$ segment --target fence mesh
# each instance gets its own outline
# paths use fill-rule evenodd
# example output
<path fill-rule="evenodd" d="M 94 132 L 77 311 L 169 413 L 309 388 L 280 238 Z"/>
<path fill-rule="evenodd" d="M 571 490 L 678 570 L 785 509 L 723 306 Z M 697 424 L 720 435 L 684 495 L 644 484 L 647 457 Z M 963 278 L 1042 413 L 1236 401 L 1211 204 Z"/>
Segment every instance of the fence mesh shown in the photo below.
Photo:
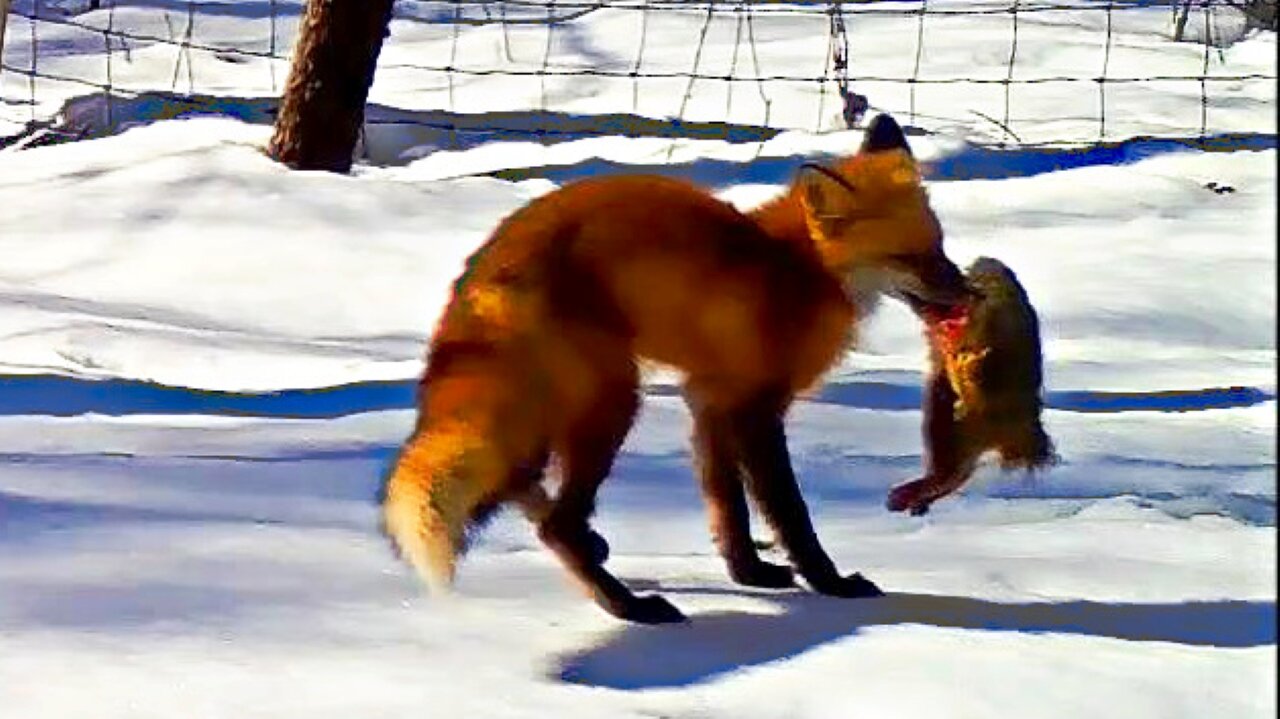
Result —
<path fill-rule="evenodd" d="M 787 129 L 823 132 L 857 126 L 868 111 L 888 111 L 922 132 L 951 133 L 976 143 L 1074 146 L 1142 135 L 1200 139 L 1226 133 L 1273 133 L 1276 78 L 1274 43 L 1239 42 L 1260 32 L 1235 0 L 1028 1 L 1018 0 L 885 0 L 802 2 L 631 0 L 568 0 L 444 1 L 400 0 L 370 96 L 369 123 L 423 128 L 444 134 L 439 147 L 509 134 L 547 141 L 563 136 L 650 134 L 749 140 Z M 10 12 L 0 75 L 0 135 L 11 143 L 51 134 L 59 138 L 97 136 L 134 123 L 198 112 L 224 113 L 267 123 L 283 84 L 302 6 L 301 0 L 15 0 Z"/>

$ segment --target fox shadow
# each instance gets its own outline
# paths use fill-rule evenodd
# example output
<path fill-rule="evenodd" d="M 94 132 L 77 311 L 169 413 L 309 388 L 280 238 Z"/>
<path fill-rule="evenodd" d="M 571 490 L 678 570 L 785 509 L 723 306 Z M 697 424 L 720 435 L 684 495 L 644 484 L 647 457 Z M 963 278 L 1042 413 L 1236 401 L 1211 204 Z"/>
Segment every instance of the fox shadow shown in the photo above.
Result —
<path fill-rule="evenodd" d="M 1149 604 L 1082 601 L 1005 603 L 967 597 L 896 592 L 877 599 L 844 600 L 807 594 L 765 595 L 782 610 L 774 615 L 736 611 L 693 615 L 687 624 L 655 627 L 627 625 L 598 645 L 557 659 L 552 676 L 569 683 L 626 690 L 687 686 L 725 673 L 798 655 L 822 644 L 855 635 L 865 627 L 908 625 L 1030 634 L 1054 633 L 1189 645 L 1240 648 L 1276 644 L 1276 606 L 1274 601 L 1219 601 Z M 686 590 L 701 595 L 713 590 Z M 664 593 L 675 594 L 681 591 L 667 588 Z"/>

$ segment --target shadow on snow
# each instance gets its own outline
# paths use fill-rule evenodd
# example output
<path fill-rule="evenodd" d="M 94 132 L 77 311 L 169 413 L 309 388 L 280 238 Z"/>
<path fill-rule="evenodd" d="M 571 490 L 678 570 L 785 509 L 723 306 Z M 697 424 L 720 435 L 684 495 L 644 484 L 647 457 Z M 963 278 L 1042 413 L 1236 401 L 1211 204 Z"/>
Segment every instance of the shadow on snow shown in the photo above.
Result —
<path fill-rule="evenodd" d="M 1078 635 L 1133 641 L 1168 642 L 1190 646 L 1253 647 L 1276 644 L 1276 603 L 1259 601 L 1221 601 L 1147 604 L 1082 601 L 1005 603 L 965 597 L 903 593 L 870 600 L 844 600 L 799 594 L 770 597 L 782 610 L 779 614 L 720 612 L 692 616 L 689 624 L 664 627 L 625 626 L 597 646 L 558 659 L 552 674 L 565 682 L 599 687 L 630 690 L 690 685 L 741 669 L 792 657 L 826 643 L 853 637 L 868 627 L 915 625 L 980 631 Z M 701 593 L 706 590 L 684 590 L 689 593 Z"/>
<path fill-rule="evenodd" d="M 331 418 L 373 411 L 413 409 L 416 403 L 417 381 L 374 381 L 311 389 L 292 389 L 258 393 L 204 391 L 125 379 L 91 380 L 48 375 L 0 376 L 0 415 L 38 415 L 71 416 L 88 413 L 117 416 L 144 414 L 196 414 L 299 418 Z M 1046 407 L 1059 411 L 1107 413 L 1133 411 L 1178 412 L 1253 406 L 1275 399 L 1274 393 L 1251 387 L 1220 387 L 1148 392 L 1047 391 Z M 922 398 L 920 385 L 864 380 L 828 383 L 810 400 L 860 409 L 899 411 L 919 410 Z M 645 389 L 650 396 L 678 396 L 678 388 L 658 385 Z"/>
<path fill-rule="evenodd" d="M 372 103 L 368 105 L 360 155 L 370 165 L 400 166 L 439 150 L 461 151 L 492 143 L 523 141 L 548 145 L 594 137 L 652 138 L 675 140 L 717 140 L 735 144 L 761 143 L 778 135 L 781 129 L 756 125 L 647 117 L 626 113 L 582 114 L 537 110 L 460 113 L 441 110 L 408 110 Z M 1269 150 L 1277 147 L 1276 135 L 1260 133 L 1230 133 L 1198 137 L 1135 137 L 1123 141 L 1079 147 L 987 147 L 970 145 L 928 164 L 927 175 L 935 181 L 991 180 L 1033 176 L 1072 168 L 1125 164 L 1172 152 L 1191 150 L 1218 152 Z M 155 91 L 129 96 L 94 94 L 67 99 L 55 125 L 33 127 L 18 136 L 0 139 L 0 148 L 17 143 L 30 147 L 112 135 L 128 128 L 163 120 L 199 116 L 225 116 L 256 124 L 273 124 L 278 103 L 276 98 L 193 95 Z M 794 155 L 783 157 L 759 157 L 744 162 L 702 158 L 688 163 L 625 164 L 594 157 L 570 164 L 511 168 L 494 171 L 493 176 L 514 181 L 540 177 L 561 184 L 580 178 L 626 173 L 651 173 L 680 177 L 715 189 L 737 184 L 783 184 L 789 182 L 802 162 L 814 160 L 812 156 Z M 243 61 L 232 54 L 214 56 L 228 63 Z"/>

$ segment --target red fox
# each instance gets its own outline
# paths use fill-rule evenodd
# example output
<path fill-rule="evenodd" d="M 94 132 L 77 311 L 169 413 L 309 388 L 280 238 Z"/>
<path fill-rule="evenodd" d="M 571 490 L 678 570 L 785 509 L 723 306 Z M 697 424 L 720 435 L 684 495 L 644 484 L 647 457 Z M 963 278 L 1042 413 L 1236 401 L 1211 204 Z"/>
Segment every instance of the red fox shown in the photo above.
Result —
<path fill-rule="evenodd" d="M 953 307 L 969 296 L 963 276 L 942 250 L 942 233 L 900 126 L 884 114 L 873 122 L 858 153 L 829 166 L 807 164 L 786 193 L 747 215 L 692 184 L 656 176 L 618 176 L 579 181 L 540 197 L 506 218 L 468 262 L 431 340 L 427 367 L 421 380 L 419 417 L 385 486 L 383 527 L 404 556 L 432 586 L 448 586 L 470 527 L 503 502 L 516 503 L 536 525 L 539 536 L 604 610 L 622 619 L 648 623 L 683 621 L 681 612 L 659 595 L 637 596 L 603 566 L 608 547 L 588 525 L 598 488 L 608 475 L 639 406 L 639 361 L 674 367 L 684 375 L 683 392 L 694 419 L 693 446 L 713 536 L 733 580 L 756 587 L 792 587 L 792 569 L 761 560 L 751 538 L 746 496 L 749 492 L 797 571 L 816 592 L 847 597 L 879 596 L 879 588 L 859 574 L 841 575 L 816 536 L 790 463 L 783 419 L 794 398 L 817 382 L 854 339 L 856 325 L 878 290 L 908 298 L 918 307 Z M 562 482 L 553 498 L 541 490 L 543 471 L 554 456 Z"/>

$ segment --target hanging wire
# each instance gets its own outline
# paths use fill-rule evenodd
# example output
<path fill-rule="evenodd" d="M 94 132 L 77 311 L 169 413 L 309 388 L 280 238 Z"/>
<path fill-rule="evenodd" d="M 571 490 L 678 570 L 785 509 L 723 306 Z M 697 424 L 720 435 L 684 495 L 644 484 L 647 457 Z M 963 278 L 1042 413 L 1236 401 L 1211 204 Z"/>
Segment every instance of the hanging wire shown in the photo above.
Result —
<path fill-rule="evenodd" d="M 38 31 L 38 19 L 34 15 L 29 18 L 30 40 L 30 50 L 28 84 L 30 115 L 29 124 L 33 127 L 38 123 L 37 102 L 37 91 L 36 86 L 39 75 L 38 60 L 39 54 Z"/>
<path fill-rule="evenodd" d="M 853 128 L 858 125 L 869 106 L 868 98 L 850 90 L 849 69 L 851 61 L 848 37 L 845 25 L 843 3 L 839 0 L 833 0 L 832 5 L 832 35 L 836 42 L 832 60 L 839 92 L 842 102 L 842 116 L 847 128 Z"/>
<path fill-rule="evenodd" d="M 696 80 L 700 78 L 699 70 L 708 32 L 713 20 L 715 8 L 715 2 L 708 2 L 706 15 L 700 31 L 698 41 L 693 60 L 692 69 L 688 76 L 688 81 L 675 117 L 683 119 L 689 102 L 691 98 Z"/>
<path fill-rule="evenodd" d="M 448 62 L 445 69 L 447 80 L 447 94 L 450 111 L 456 111 L 455 94 L 455 75 L 459 42 L 462 25 L 459 21 L 462 16 L 461 5 L 462 0 L 452 0 L 453 8 L 453 23 L 451 23 L 451 36 Z"/>
<path fill-rule="evenodd" d="M 647 39 L 649 19 L 650 15 L 647 11 L 649 0 L 645 0 L 646 11 L 641 13 L 640 20 L 639 38 L 635 57 L 630 73 L 632 80 L 632 112 L 639 114 L 639 81 Z"/>
<path fill-rule="evenodd" d="M 830 73 L 836 58 L 836 43 L 835 2 L 829 6 L 827 47 L 823 57 L 822 76 L 817 79 L 818 87 L 818 99 L 817 114 L 814 128 L 815 132 L 821 132 L 823 125 L 823 120 L 828 82 L 830 81 Z"/>
<path fill-rule="evenodd" d="M 107 24 L 103 31 L 103 37 L 105 48 L 105 77 L 108 88 L 114 87 L 112 60 L 113 56 L 112 45 L 112 37 L 114 29 L 115 11 L 115 0 L 109 0 Z M 104 91 L 106 128 L 114 127 L 114 101 L 113 94 L 109 89 Z"/>
<path fill-rule="evenodd" d="M 539 110 L 545 112 L 547 108 L 547 92 L 546 79 L 551 75 L 548 71 L 553 44 L 553 36 L 555 28 L 555 0 L 551 0 L 545 7 L 546 15 L 546 40 L 539 73 L 540 91 L 540 99 Z M 538 132 L 544 132 L 547 128 L 541 127 Z"/>
<path fill-rule="evenodd" d="M 186 61 L 188 88 L 188 95 L 194 94 L 194 69 L 191 51 L 195 25 L 195 1 L 189 0 L 186 5 L 187 9 L 187 23 L 182 46 L 182 51 L 185 56 Z"/>
<path fill-rule="evenodd" d="M 1212 43 L 1211 26 L 1211 18 L 1209 10 L 1209 4 L 1207 0 L 1201 4 L 1204 21 L 1204 36 L 1201 40 L 1204 48 L 1202 66 L 1199 80 L 1200 98 L 1200 124 L 1199 135 L 1202 142 L 1207 135 L 1208 98 L 1207 87 L 1207 77 L 1209 73 Z"/>
<path fill-rule="evenodd" d="M 763 75 L 760 63 L 754 25 L 754 12 L 753 5 L 748 4 L 746 14 L 746 24 L 749 46 L 751 51 L 753 70 L 755 75 L 758 94 L 764 109 L 763 117 L 760 123 L 761 127 L 770 127 L 772 101 L 765 90 L 765 82 L 761 79 Z M 757 144 L 754 157 L 759 157 L 762 152 L 765 140 L 761 137 Z"/>
<path fill-rule="evenodd" d="M 735 20 L 735 30 L 733 46 L 729 70 L 726 79 L 732 80 L 736 75 L 738 60 L 745 21 L 742 13 L 743 3 L 734 6 Z M 726 122 L 730 120 L 732 107 L 733 91 L 736 83 L 729 80 L 726 84 L 726 105 L 724 114 Z"/>
<path fill-rule="evenodd" d="M 515 63 L 511 48 L 509 31 L 510 27 L 507 14 L 507 3 L 501 2 L 499 5 L 499 21 L 501 25 L 502 35 L 502 44 L 505 61 L 509 63 Z"/>
<path fill-rule="evenodd" d="M 1106 10 L 1106 20 L 1104 53 L 1101 74 L 1097 81 L 1099 94 L 1099 133 L 1098 142 L 1104 142 L 1106 135 L 1106 121 L 1107 117 L 1106 90 L 1113 38 L 1113 12 L 1114 4 L 1113 0 L 1108 0 Z"/>
<path fill-rule="evenodd" d="M 917 16 L 917 31 L 914 62 L 911 76 L 908 80 L 909 98 L 909 124 L 916 125 L 916 92 L 919 78 L 925 40 L 925 19 L 928 12 L 928 0 L 921 0 Z"/>
<path fill-rule="evenodd" d="M 708 32 L 714 17 L 716 2 L 708 2 L 706 15 L 700 31 L 699 37 L 693 60 L 692 70 L 688 78 L 688 82 L 675 117 L 682 122 L 685 118 L 685 113 L 693 92 L 695 83 L 698 78 L 698 71 L 700 66 Z M 674 139 L 668 146 L 666 157 L 669 162 L 678 141 Z"/>
<path fill-rule="evenodd" d="M 270 84 L 273 95 L 278 91 L 277 84 L 275 61 L 274 59 L 277 54 L 277 32 L 278 0 L 269 0 L 269 30 L 268 53 L 269 57 L 267 63 L 270 75 Z"/>
<path fill-rule="evenodd" d="M 1004 82 L 1004 106 L 1003 123 L 998 123 L 1007 135 L 1013 137 L 1016 141 L 1020 141 L 1016 134 L 1010 129 L 1011 93 L 1018 46 L 1019 33 L 1018 12 L 1020 0 L 1014 0 L 1010 8 L 1011 22 L 1011 43 L 1007 65 L 1007 72 Z M 1004 142 L 1004 135 L 1000 141 Z"/>

